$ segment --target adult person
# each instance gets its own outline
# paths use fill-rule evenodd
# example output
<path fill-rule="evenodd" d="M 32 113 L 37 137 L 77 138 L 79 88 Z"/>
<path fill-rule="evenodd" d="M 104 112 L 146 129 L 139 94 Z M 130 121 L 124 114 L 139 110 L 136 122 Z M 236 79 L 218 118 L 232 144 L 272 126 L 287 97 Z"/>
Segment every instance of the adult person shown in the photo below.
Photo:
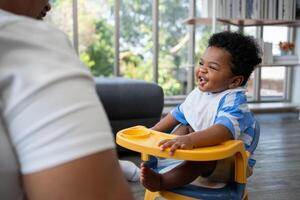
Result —
<path fill-rule="evenodd" d="M 26 200 L 57 200 L 64 199 L 77 200 L 82 199 L 95 200 L 103 199 L 107 200 L 128 199 L 134 199 L 120 169 L 115 151 L 111 132 L 108 121 L 103 108 L 96 95 L 92 78 L 86 67 L 82 64 L 65 35 L 43 22 L 35 19 L 44 17 L 50 8 L 48 0 L 0 0 L 0 101 L 1 117 L 0 126 L 14 150 L 18 162 L 20 166 L 21 178 Z M 0 169 L 0 177 L 5 174 Z M 1 183 L 6 179 L 0 178 Z"/>

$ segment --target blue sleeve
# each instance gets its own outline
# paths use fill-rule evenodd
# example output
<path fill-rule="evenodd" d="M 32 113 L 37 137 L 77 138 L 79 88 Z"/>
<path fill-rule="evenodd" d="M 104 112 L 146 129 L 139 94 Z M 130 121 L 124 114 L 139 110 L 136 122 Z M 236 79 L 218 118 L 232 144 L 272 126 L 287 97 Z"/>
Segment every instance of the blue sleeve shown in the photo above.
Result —
<path fill-rule="evenodd" d="M 174 118 L 182 124 L 187 125 L 188 123 L 186 119 L 185 118 L 184 113 L 180 110 L 180 106 L 181 104 L 179 105 L 173 109 L 170 113 Z"/>
<path fill-rule="evenodd" d="M 246 129 L 249 125 L 250 123 L 247 122 L 247 114 L 245 113 L 249 112 L 249 110 L 247 104 L 247 100 L 245 94 L 242 92 L 238 92 L 234 93 L 230 93 L 224 96 L 219 103 L 219 104 L 216 117 L 215 116 L 214 124 L 220 124 L 226 127 L 230 130 L 233 139 L 238 139 L 241 134 L 242 131 Z"/>

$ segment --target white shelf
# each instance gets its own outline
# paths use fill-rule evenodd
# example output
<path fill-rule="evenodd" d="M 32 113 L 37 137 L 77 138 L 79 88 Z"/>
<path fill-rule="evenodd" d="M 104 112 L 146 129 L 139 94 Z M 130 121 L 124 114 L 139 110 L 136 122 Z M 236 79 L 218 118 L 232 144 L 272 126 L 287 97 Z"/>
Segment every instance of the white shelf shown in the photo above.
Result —
<path fill-rule="evenodd" d="M 298 56 L 296 55 L 285 55 L 283 56 L 273 55 L 273 63 L 265 63 L 260 65 L 263 66 L 299 66 L 300 64 L 298 58 Z"/>
<path fill-rule="evenodd" d="M 300 24 L 299 20 L 268 20 L 260 19 L 262 20 L 256 19 L 232 19 L 216 18 L 216 22 L 219 23 L 227 25 L 244 26 L 299 26 Z M 212 18 L 191 18 L 184 20 L 183 24 L 184 23 L 190 25 L 208 25 L 212 24 Z"/>
<path fill-rule="evenodd" d="M 290 67 L 299 66 L 300 64 L 299 62 L 278 62 L 274 63 L 267 63 L 269 64 L 264 63 L 259 66 L 262 67 L 274 67 L 272 66 L 277 67 L 288 66 Z"/>

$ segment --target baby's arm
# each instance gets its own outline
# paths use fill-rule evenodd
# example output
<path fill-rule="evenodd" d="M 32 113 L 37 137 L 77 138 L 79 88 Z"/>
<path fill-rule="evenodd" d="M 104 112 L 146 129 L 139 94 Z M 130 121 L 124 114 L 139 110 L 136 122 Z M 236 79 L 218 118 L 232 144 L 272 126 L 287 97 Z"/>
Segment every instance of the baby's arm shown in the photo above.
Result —
<path fill-rule="evenodd" d="M 201 147 L 212 146 L 220 144 L 228 140 L 229 140 L 233 139 L 230 130 L 225 126 L 220 124 L 216 124 L 202 131 L 194 132 L 188 135 L 190 136 L 192 141 L 193 141 L 194 147 L 195 148 Z"/>
<path fill-rule="evenodd" d="M 162 151 L 170 147 L 170 154 L 173 155 L 177 148 L 178 149 L 191 149 L 201 147 L 212 146 L 217 145 L 228 140 L 232 139 L 232 136 L 229 129 L 228 128 L 224 126 L 219 124 L 216 124 L 202 131 L 193 132 L 187 135 L 180 136 L 173 139 L 162 140 L 159 144 L 159 147 L 160 145 Z"/>
<path fill-rule="evenodd" d="M 192 126 L 182 124 L 178 126 L 172 133 L 172 134 L 177 135 L 186 135 L 195 131 L 190 127 Z"/>
<path fill-rule="evenodd" d="M 180 123 L 169 113 L 163 118 L 153 127 L 151 129 L 162 132 L 166 132 L 172 129 L 177 125 Z"/>

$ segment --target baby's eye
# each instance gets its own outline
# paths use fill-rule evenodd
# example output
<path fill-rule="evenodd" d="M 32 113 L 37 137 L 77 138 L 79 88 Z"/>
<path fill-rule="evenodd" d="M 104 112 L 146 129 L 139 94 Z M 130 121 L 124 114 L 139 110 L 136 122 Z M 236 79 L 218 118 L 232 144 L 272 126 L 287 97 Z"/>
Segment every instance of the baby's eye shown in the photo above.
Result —
<path fill-rule="evenodd" d="M 203 66 L 203 62 L 199 62 L 199 65 L 202 66 Z"/>
<path fill-rule="evenodd" d="M 217 71 L 217 67 L 215 66 L 210 65 L 209 68 Z"/>

